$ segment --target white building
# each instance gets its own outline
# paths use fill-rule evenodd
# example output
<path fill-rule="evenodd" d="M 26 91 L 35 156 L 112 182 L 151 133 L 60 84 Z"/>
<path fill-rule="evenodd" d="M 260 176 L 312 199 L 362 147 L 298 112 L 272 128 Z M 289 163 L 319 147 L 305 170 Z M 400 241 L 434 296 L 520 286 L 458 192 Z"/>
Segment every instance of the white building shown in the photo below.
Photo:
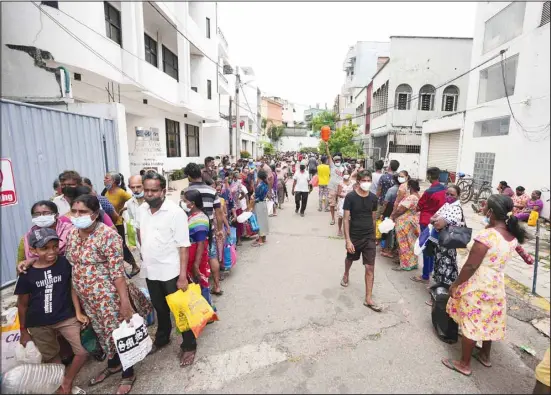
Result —
<path fill-rule="evenodd" d="M 454 78 L 471 68 L 472 38 L 463 38 L 392 36 L 390 44 L 390 59 L 374 74 L 372 82 L 372 93 L 370 131 L 371 141 L 370 146 L 374 156 L 388 159 L 397 159 L 401 164 L 400 168 L 409 171 L 412 177 L 423 176 L 419 173 L 422 125 L 424 121 L 461 110 L 465 108 L 468 77 Z"/>
<path fill-rule="evenodd" d="M 470 74 L 466 112 L 456 124 L 449 126 L 462 131 L 458 162 L 454 169 L 474 176 L 476 180 L 489 181 L 494 188 L 501 181 L 506 181 L 513 189 L 520 185 L 525 187 L 527 192 L 549 186 L 550 174 L 550 147 L 549 143 L 550 105 L 550 1 L 544 2 L 524 2 L 502 3 L 482 2 L 478 3 L 472 55 L 472 68 L 488 60 L 488 62 Z M 544 204 L 544 216 L 549 218 L 549 203 Z M 548 193 L 543 195 L 544 203 L 549 197 Z M 505 51 L 502 60 L 501 51 Z"/>
<path fill-rule="evenodd" d="M 241 81 L 239 96 L 240 138 L 240 151 L 246 151 L 253 157 L 259 156 L 258 149 L 258 139 L 261 131 L 260 122 L 260 92 L 257 86 L 254 71 L 251 67 L 240 67 L 239 70 Z"/>
<path fill-rule="evenodd" d="M 355 116 L 356 112 L 355 98 L 363 88 L 367 86 L 381 63 L 385 61 L 389 55 L 390 43 L 384 42 L 358 41 L 355 45 L 350 47 L 343 63 L 343 70 L 345 73 L 345 79 L 341 89 L 340 98 L 337 99 L 336 108 L 341 119 L 345 119 L 347 115 Z M 345 122 L 338 122 L 336 127 L 340 127 Z"/>
<path fill-rule="evenodd" d="M 284 99 L 282 103 L 282 123 L 288 127 L 294 127 L 296 123 L 300 122 L 300 121 L 295 104 L 288 101 Z"/>
<path fill-rule="evenodd" d="M 165 171 L 181 168 L 191 161 L 201 161 L 203 157 L 224 148 L 208 149 L 211 140 L 204 135 L 208 130 L 205 126 L 219 121 L 219 46 L 217 30 L 217 4 L 212 2 L 24 2 L 2 3 L 2 96 L 6 98 L 49 105 L 64 105 L 67 109 L 95 115 L 105 112 L 100 103 L 120 103 L 115 115 L 119 131 L 120 170 L 125 175 L 134 174 L 142 168 L 150 167 Z"/>

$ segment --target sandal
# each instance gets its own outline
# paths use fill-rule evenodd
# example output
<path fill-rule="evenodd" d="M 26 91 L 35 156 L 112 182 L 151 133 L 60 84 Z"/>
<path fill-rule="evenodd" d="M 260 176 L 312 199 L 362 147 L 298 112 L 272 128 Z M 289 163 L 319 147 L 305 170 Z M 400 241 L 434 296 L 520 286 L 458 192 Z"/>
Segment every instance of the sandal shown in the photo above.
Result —
<path fill-rule="evenodd" d="M 458 369 L 456 365 L 451 360 L 447 358 L 444 358 L 440 361 L 444 364 L 443 365 L 450 369 L 458 372 L 468 377 L 471 376 L 472 372 L 468 372 L 468 373 L 462 371 Z"/>
<path fill-rule="evenodd" d="M 348 287 L 349 283 L 347 279 L 347 281 L 344 280 L 344 275 L 343 278 L 342 277 L 340 285 L 343 287 Z"/>
<path fill-rule="evenodd" d="M 425 304 L 431 307 L 433 306 L 433 301 L 431 300 L 427 301 L 425 301 Z"/>
<path fill-rule="evenodd" d="M 335 225 L 335 220 L 332 220 L 330 223 L 330 225 Z"/>
<path fill-rule="evenodd" d="M 413 276 L 409 278 L 412 280 L 412 281 L 420 283 L 427 284 L 429 283 L 429 280 L 426 280 L 418 276 Z"/>
<path fill-rule="evenodd" d="M 129 394 L 136 379 L 136 377 L 134 376 L 130 378 L 124 378 L 120 381 L 119 385 L 119 389 L 117 390 L 116 394 L 121 395 Z M 123 386 L 129 386 L 128 390 L 126 391 L 120 391 L 120 387 L 122 387 Z"/>
<path fill-rule="evenodd" d="M 393 267 L 392 270 L 395 271 L 401 272 L 402 271 L 406 271 L 406 270 L 399 266 L 400 267 Z"/>
<path fill-rule="evenodd" d="M 383 307 L 377 304 L 369 304 L 366 302 L 364 302 L 364 306 L 365 306 L 376 312 L 382 312 L 383 308 Z"/>
<path fill-rule="evenodd" d="M 180 357 L 180 367 L 184 367 L 192 365 L 194 361 L 196 353 L 196 350 L 190 351 L 183 351 L 182 349 Z"/>
<path fill-rule="evenodd" d="M 251 245 L 253 247 L 260 247 L 264 245 L 264 243 L 253 242 Z"/>
<path fill-rule="evenodd" d="M 115 371 L 113 371 L 108 368 L 106 368 L 103 370 L 89 381 L 89 386 L 94 386 L 101 383 L 107 379 L 109 377 L 122 371 L 122 366 L 118 366 L 120 367 Z M 100 379 L 99 379 L 102 375 L 103 377 L 104 378 Z"/>
<path fill-rule="evenodd" d="M 483 360 L 481 357 L 481 352 L 477 350 L 472 354 L 473 358 L 477 360 L 479 362 L 484 366 L 488 368 L 492 367 L 492 363 L 488 361 Z"/>
<path fill-rule="evenodd" d="M 212 295 L 221 296 L 224 294 L 224 291 L 220 290 L 221 291 L 217 291 L 211 290 L 211 293 Z"/>

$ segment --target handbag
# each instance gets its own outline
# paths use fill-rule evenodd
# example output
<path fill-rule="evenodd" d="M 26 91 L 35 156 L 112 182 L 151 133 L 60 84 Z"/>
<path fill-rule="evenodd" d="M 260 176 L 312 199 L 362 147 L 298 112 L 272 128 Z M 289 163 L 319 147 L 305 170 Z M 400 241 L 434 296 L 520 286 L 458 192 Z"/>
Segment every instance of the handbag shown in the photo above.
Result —
<path fill-rule="evenodd" d="M 468 244 L 471 240 L 472 234 L 472 229 L 466 226 L 463 210 L 462 211 L 462 222 L 464 226 L 449 226 L 439 231 L 438 241 L 438 245 L 448 249 L 466 248 Z"/>

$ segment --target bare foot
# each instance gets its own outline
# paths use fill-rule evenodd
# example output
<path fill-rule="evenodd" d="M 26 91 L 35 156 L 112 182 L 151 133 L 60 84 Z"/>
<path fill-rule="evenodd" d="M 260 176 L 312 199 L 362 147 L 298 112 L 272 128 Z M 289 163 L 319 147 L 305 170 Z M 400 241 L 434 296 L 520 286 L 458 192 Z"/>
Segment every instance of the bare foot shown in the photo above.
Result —
<path fill-rule="evenodd" d="M 180 358 L 180 366 L 182 367 L 189 366 L 193 364 L 196 353 L 195 349 L 192 351 L 182 351 Z"/>

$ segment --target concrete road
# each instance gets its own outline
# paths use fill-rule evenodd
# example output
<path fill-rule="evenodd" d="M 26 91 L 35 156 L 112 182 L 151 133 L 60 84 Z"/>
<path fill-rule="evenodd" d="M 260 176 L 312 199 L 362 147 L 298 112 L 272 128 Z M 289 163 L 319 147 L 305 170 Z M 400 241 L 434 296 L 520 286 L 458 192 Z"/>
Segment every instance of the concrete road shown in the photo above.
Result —
<path fill-rule="evenodd" d="M 473 360 L 473 376 L 465 377 L 446 368 L 440 362 L 442 357 L 459 357 L 459 344 L 448 345 L 438 340 L 433 331 L 429 308 L 424 302 L 429 299 L 425 286 L 409 281 L 411 274 L 391 271 L 393 264 L 386 258 L 378 257 L 376 262 L 374 298 L 385 305 L 383 313 L 376 313 L 363 306 L 364 285 L 363 278 L 364 269 L 360 263 L 353 264 L 348 289 L 339 285 L 343 270 L 344 240 L 336 238 L 336 226 L 329 226 L 329 214 L 317 212 L 317 197 L 313 192 L 304 219 L 294 213 L 293 202 L 285 203 L 278 216 L 270 219 L 270 233 L 266 246 L 253 249 L 247 241 L 239 250 L 238 263 L 222 284 L 225 294 L 215 299 L 221 321 L 207 327 L 198 341 L 199 346 L 195 364 L 188 368 L 179 368 L 177 357 L 179 341 L 175 333 L 171 345 L 135 366 L 138 377 L 132 393 L 501 393 L 531 393 L 535 382 L 533 368 L 549 344 L 549 340 L 530 325 L 510 317 L 508 321 L 508 339 L 493 346 L 493 368 L 487 368 Z M 103 367 L 103 363 L 94 362 L 88 364 L 79 376 L 79 384 L 90 393 L 115 392 L 119 377 L 109 378 L 105 384 L 89 389 L 84 380 Z M 517 351 L 517 345 L 530 345 L 538 352 L 535 358 Z"/>

